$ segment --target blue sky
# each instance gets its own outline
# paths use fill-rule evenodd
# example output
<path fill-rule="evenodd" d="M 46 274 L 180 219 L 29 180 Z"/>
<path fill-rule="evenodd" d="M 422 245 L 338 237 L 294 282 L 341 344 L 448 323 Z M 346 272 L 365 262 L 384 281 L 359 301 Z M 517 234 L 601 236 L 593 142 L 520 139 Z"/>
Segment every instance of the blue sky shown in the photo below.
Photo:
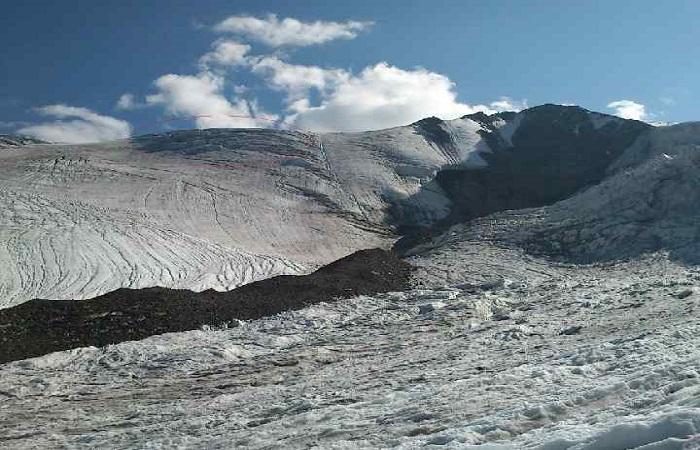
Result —
<path fill-rule="evenodd" d="M 4 56 L 0 60 L 0 133 L 21 132 L 58 141 L 102 140 L 175 128 L 223 126 L 268 126 L 323 130 L 354 130 L 401 125 L 433 114 L 447 119 L 475 110 L 494 111 L 548 103 L 578 104 L 587 108 L 652 121 L 700 121 L 698 79 L 700 71 L 700 2 L 694 1 L 406 1 L 174 1 L 125 0 L 1 1 L 0 33 Z"/>

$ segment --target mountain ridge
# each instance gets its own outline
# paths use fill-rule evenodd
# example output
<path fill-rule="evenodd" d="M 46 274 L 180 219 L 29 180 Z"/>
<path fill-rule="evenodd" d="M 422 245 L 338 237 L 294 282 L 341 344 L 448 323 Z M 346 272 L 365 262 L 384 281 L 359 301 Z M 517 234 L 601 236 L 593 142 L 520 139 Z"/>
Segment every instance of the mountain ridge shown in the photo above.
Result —
<path fill-rule="evenodd" d="M 70 145 L 29 145 L 5 149 L 0 156 L 0 200 L 5 212 L 0 218 L 0 261 L 10 269 L 0 276 L 0 302 L 6 306 L 34 298 L 90 298 L 121 287 L 159 286 L 197 290 L 211 289 L 224 290 L 279 274 L 301 274 L 365 247 L 389 248 L 403 235 L 400 246 L 409 247 L 462 222 L 508 209 L 538 207 L 558 202 L 602 180 L 616 159 L 640 136 L 655 131 L 650 125 L 569 106 L 543 105 L 516 113 L 474 114 L 447 121 L 430 117 L 406 126 L 369 132 L 317 134 L 283 130 L 245 129 L 181 130 L 98 144 Z M 549 179 L 566 168 L 554 187 Z M 26 224 L 32 223 L 32 233 L 26 233 Z"/>

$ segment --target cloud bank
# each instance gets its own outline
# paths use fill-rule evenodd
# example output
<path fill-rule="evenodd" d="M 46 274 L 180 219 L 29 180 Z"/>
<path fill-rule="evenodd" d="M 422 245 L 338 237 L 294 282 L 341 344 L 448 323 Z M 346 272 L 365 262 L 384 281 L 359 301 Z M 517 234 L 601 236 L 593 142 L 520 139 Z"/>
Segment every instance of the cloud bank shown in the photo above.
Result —
<path fill-rule="evenodd" d="M 490 105 L 470 105 L 458 101 L 454 83 L 446 76 L 421 68 L 405 70 L 383 62 L 363 69 L 357 76 L 348 73 L 335 77 L 333 85 L 325 92 L 321 93 L 322 100 L 319 106 L 310 106 L 308 98 L 290 104 L 291 115 L 286 119 L 299 128 L 310 129 L 318 131 L 356 131 L 380 129 L 407 124 L 428 116 L 450 119 L 478 111 L 493 112 L 512 106 L 507 100 L 501 100 Z"/>
<path fill-rule="evenodd" d="M 255 102 L 247 102 L 241 99 L 228 100 L 223 93 L 225 82 L 223 77 L 208 72 L 204 72 L 194 76 L 169 74 L 160 77 L 153 83 L 159 92 L 148 96 L 146 100 L 149 105 L 162 105 L 167 113 L 176 117 L 194 118 L 197 128 L 241 128 L 268 127 L 271 121 L 277 120 L 276 116 L 260 113 Z"/>
<path fill-rule="evenodd" d="M 17 132 L 21 134 L 52 142 L 77 144 L 107 141 L 130 137 L 132 129 L 129 123 L 125 121 L 96 113 L 86 108 L 76 107 L 60 104 L 55 104 L 36 108 L 36 112 L 44 116 L 51 117 L 55 120 L 45 122 L 20 128 Z"/>

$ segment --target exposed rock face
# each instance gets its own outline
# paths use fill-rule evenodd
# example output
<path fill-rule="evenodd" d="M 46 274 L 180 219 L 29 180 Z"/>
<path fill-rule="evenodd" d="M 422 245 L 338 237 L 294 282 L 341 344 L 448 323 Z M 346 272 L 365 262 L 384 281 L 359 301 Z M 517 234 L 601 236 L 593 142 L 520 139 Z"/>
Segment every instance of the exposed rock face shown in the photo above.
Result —
<path fill-rule="evenodd" d="M 120 289 L 90 300 L 79 301 L 33 300 L 8 309 L 0 310 L 0 363 L 37 356 L 55 351 L 88 346 L 103 346 L 129 340 L 135 340 L 158 334 L 196 329 L 204 325 L 221 325 L 231 321 L 256 319 L 281 312 L 298 309 L 315 303 L 391 291 L 400 291 L 408 288 L 411 266 L 393 254 L 379 249 L 360 251 L 326 266 L 307 276 L 281 276 L 253 283 L 228 292 L 205 291 L 200 293 L 190 291 L 152 288 L 138 290 Z"/>
<path fill-rule="evenodd" d="M 555 105 L 545 105 L 524 111 L 516 115 L 488 116 L 471 116 L 484 121 L 485 129 L 493 130 L 481 132 L 492 152 L 480 155 L 487 161 L 487 166 L 475 168 L 449 168 L 439 171 L 435 180 L 454 204 L 451 221 L 461 221 L 505 210 L 526 208 L 547 205 L 567 198 L 583 188 L 599 182 L 603 179 L 609 166 L 651 126 L 641 122 L 629 121 L 610 117 L 605 123 L 601 116 L 578 107 L 566 107 Z M 494 118 L 506 117 L 506 126 L 514 128 L 511 135 L 506 134 L 493 127 Z"/>
<path fill-rule="evenodd" d="M 416 239 L 401 250 L 409 255 L 423 248 L 440 246 L 449 241 L 492 242 L 523 248 L 532 254 L 571 263 L 587 263 L 606 262 L 636 257 L 646 253 L 665 251 L 674 259 L 693 264 L 700 263 L 700 211 L 697 207 L 700 202 L 700 123 L 688 123 L 667 127 L 653 128 L 646 132 L 605 170 L 602 181 L 554 204 L 542 207 L 499 212 L 442 229 L 434 230 L 421 241 Z"/>
<path fill-rule="evenodd" d="M 450 201 L 450 213 L 426 227 L 403 228 L 404 235 L 394 248 L 403 252 L 456 224 L 502 211 L 545 206 L 563 200 L 604 179 L 612 166 L 634 143 L 653 128 L 648 124 L 591 112 L 576 106 L 544 105 L 515 113 L 500 113 L 489 116 L 483 113 L 472 114 L 462 118 L 478 123 L 482 150 L 477 153 L 483 164 L 454 164 L 438 171 L 433 181 L 422 186 L 425 191 L 443 193 Z M 449 133 L 437 131 L 448 126 L 432 118 L 419 122 L 424 134 L 446 148 L 452 148 L 453 140 L 448 139 Z"/>

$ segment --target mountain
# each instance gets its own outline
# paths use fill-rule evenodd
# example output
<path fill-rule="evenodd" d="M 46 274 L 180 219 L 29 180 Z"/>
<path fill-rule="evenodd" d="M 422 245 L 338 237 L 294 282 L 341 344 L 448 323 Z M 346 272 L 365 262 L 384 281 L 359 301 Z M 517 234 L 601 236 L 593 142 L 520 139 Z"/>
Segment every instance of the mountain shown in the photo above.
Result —
<path fill-rule="evenodd" d="M 48 145 L 22 141 L 27 145 L 6 148 L 0 155 L 0 262 L 6 269 L 0 275 L 0 304 L 7 306 L 34 298 L 87 299 L 121 287 L 161 286 L 199 291 L 210 288 L 224 290 L 279 274 L 301 274 L 365 247 L 390 247 L 397 237 L 506 209 L 548 204 L 600 180 L 611 161 L 650 126 L 570 107 L 547 105 L 518 113 L 468 116 L 449 121 L 428 118 L 407 126 L 372 132 L 316 134 L 284 131 L 216 129 L 172 132 L 100 144 L 78 145 Z"/>
<path fill-rule="evenodd" d="M 407 255 L 460 235 L 464 241 L 491 241 L 526 249 L 529 253 L 568 263 L 587 264 L 637 258 L 646 254 L 663 251 L 672 259 L 691 264 L 700 263 L 700 216 L 696 207 L 700 198 L 700 123 L 686 123 L 672 126 L 649 128 L 605 166 L 599 174 L 599 182 L 590 184 L 557 202 L 544 206 L 523 209 L 503 210 L 482 219 L 455 223 L 433 230 L 427 238 L 410 240 L 401 247 Z M 465 172 L 463 177 L 472 178 L 472 172 Z M 471 192 L 467 189 L 465 196 L 472 198 Z"/>
<path fill-rule="evenodd" d="M 210 288 L 222 290 L 275 275 L 303 273 L 362 248 L 392 245 L 391 231 L 384 220 L 384 210 L 392 199 L 416 193 L 421 181 L 449 161 L 444 154 L 408 127 L 380 132 L 318 135 L 266 130 L 222 130 L 182 131 L 102 144 L 74 146 L 46 145 L 10 148 L 0 153 L 0 263 L 6 268 L 0 275 L 0 298 L 4 306 L 36 298 L 88 298 L 122 287 L 160 286 L 198 290 Z M 426 210 L 425 217 L 444 213 L 444 200 L 439 199 Z"/>
<path fill-rule="evenodd" d="M 31 143 L 0 150 L 0 377 L 3 381 L 0 423 L 4 443 L 13 448 L 101 447 L 114 448 L 170 447 L 223 448 L 483 448 L 503 450 L 666 449 L 695 448 L 700 430 L 700 286 L 699 263 L 700 123 L 656 127 L 568 106 L 543 105 L 516 113 L 474 114 L 448 121 L 430 117 L 406 126 L 371 132 L 318 134 L 268 130 L 188 130 L 80 146 Z"/>

